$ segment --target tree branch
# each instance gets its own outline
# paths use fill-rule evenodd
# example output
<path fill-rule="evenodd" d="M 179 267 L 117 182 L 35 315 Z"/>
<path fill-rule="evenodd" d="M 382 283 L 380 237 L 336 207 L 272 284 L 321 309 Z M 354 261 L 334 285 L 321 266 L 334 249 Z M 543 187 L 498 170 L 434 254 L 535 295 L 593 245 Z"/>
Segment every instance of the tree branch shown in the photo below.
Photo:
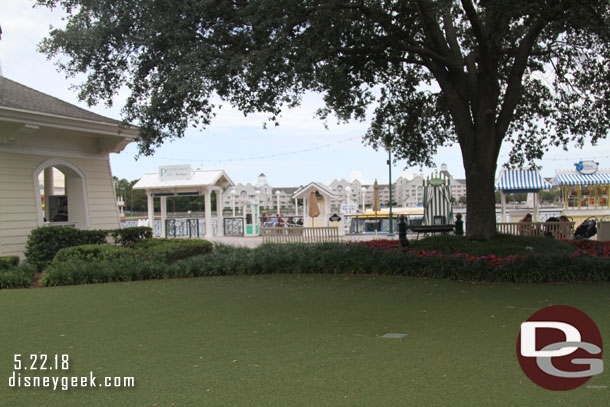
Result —
<path fill-rule="evenodd" d="M 353 48 L 341 47 L 337 47 L 329 49 L 329 52 L 337 55 L 341 53 L 359 56 L 376 55 L 383 55 L 383 52 L 387 49 L 384 45 L 379 47 Z M 451 64 L 451 61 L 444 57 L 430 50 L 424 48 L 404 45 L 401 49 L 405 52 L 415 54 L 422 57 L 427 57 L 432 59 L 443 65 L 447 66 Z M 387 60 L 395 59 L 404 62 L 410 62 L 417 61 L 418 64 L 424 64 L 421 60 L 410 58 L 401 58 L 395 57 L 395 58 L 384 56 Z"/>
<path fill-rule="evenodd" d="M 474 125 L 467 100 L 463 98 L 450 77 L 449 73 L 443 66 L 437 65 L 434 61 L 424 58 L 425 65 L 434 76 L 443 92 L 447 98 L 449 110 L 454 122 L 459 144 L 465 147 L 466 143 L 465 135 L 473 133 Z"/>
<path fill-rule="evenodd" d="M 418 12 L 420 13 L 424 32 L 436 49 L 436 53 L 445 58 L 448 63 L 446 66 L 455 68 L 456 63 L 451 63 L 450 58 L 451 52 L 434 14 L 432 10 L 433 4 L 428 0 L 417 0 L 417 4 Z"/>
<path fill-rule="evenodd" d="M 448 10 L 443 11 L 443 23 L 445 30 L 446 36 L 451 50 L 452 50 L 456 57 L 458 57 L 463 66 L 463 56 L 458 42 L 457 37 L 453 23 L 453 18 L 450 14 Z"/>
<path fill-rule="evenodd" d="M 479 44 L 484 44 L 486 38 L 486 34 L 483 26 L 479 18 L 477 13 L 471 0 L 461 0 L 462 6 L 471 25 L 474 34 Z"/>

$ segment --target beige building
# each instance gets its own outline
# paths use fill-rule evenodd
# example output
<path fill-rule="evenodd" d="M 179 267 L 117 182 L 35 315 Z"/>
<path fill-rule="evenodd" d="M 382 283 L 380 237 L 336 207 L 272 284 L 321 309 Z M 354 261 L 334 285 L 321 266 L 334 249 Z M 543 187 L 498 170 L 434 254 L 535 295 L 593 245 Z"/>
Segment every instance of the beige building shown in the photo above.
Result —
<path fill-rule="evenodd" d="M 289 212 L 291 213 L 295 211 L 295 202 L 292 196 L 298 187 L 273 187 L 268 183 L 267 178 L 263 172 L 258 177 L 257 182 L 253 184 L 249 183 L 239 183 L 230 188 L 225 190 L 222 196 L 223 205 L 225 209 L 234 207 L 240 208 L 246 203 L 251 201 L 258 202 L 261 212 L 274 213 L 284 213 Z"/>
<path fill-rule="evenodd" d="M 22 255 L 31 229 L 47 225 L 63 225 L 85 229 L 110 229 L 119 227 L 119 217 L 109 161 L 109 153 L 122 151 L 127 144 L 136 139 L 138 132 L 136 128 L 126 128 L 120 131 L 118 121 L 85 110 L 0 76 L 0 255 Z M 63 185 L 54 186 L 54 180 L 58 178 L 57 172 L 63 173 Z"/>

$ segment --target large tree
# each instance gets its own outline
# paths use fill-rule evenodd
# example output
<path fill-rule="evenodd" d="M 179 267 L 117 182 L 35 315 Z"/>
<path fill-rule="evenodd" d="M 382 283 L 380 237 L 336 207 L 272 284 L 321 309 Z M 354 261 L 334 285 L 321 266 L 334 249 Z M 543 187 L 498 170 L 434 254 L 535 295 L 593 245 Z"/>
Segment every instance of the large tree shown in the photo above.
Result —
<path fill-rule="evenodd" d="M 124 111 L 124 119 L 142 126 L 141 152 L 148 155 L 167 137 L 181 137 L 189 125 L 207 126 L 213 116 L 215 99 L 225 101 L 246 113 L 267 112 L 272 123 L 283 109 L 298 105 L 305 91 L 322 92 L 326 104 L 318 111 L 323 119 L 333 114 L 341 120 L 364 119 L 370 106 L 376 110 L 365 139 L 376 148 L 390 145 L 397 157 L 411 164 L 428 164 L 439 146 L 460 143 L 467 182 L 468 236 L 488 239 L 495 231 L 494 176 L 502 142 L 512 141 L 511 163 L 540 158 L 548 147 L 597 141 L 607 135 L 610 116 L 610 23 L 609 0 L 564 0 L 531 1 L 521 0 L 225 0 L 39 0 L 38 4 L 63 7 L 69 14 L 65 28 L 52 30 L 40 48 L 51 57 L 62 54 L 59 64 L 68 74 L 87 73 L 86 79 L 80 86 L 80 97 L 90 103 L 109 102 L 119 89 L 126 86 L 130 92 Z"/>

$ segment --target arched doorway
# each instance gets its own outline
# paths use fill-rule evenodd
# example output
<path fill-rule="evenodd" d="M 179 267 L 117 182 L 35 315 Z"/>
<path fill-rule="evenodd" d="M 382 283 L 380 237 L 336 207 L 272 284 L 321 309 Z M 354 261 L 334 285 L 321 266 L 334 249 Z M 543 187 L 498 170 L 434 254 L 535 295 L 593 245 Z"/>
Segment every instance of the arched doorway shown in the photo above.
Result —
<path fill-rule="evenodd" d="M 38 220 L 39 225 L 72 225 L 81 229 L 89 229 L 90 221 L 86 178 L 84 172 L 75 164 L 65 160 L 55 159 L 49 159 L 38 166 L 34 172 L 35 198 L 44 197 L 44 202 L 37 204 Z M 60 185 L 56 188 L 53 184 L 56 178 L 56 172 L 63 174 L 63 190 Z M 40 178 L 44 179 L 42 189 L 41 187 Z"/>

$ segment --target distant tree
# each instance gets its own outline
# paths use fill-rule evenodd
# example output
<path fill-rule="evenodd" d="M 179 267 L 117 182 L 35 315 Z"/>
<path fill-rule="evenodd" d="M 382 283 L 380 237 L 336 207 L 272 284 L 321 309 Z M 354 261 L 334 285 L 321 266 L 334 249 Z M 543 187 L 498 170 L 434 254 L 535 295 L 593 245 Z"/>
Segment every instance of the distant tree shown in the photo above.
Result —
<path fill-rule="evenodd" d="M 246 0 L 224 1 L 196 0 L 37 0 L 40 5 L 63 8 L 69 12 L 65 28 L 52 30 L 40 47 L 50 58 L 62 54 L 58 64 L 68 75 L 87 74 L 79 95 L 89 103 L 109 102 L 122 87 L 130 92 L 124 111 L 124 120 L 138 123 L 141 129 L 140 152 L 149 154 L 168 137 L 181 137 L 189 125 L 209 125 L 215 111 L 214 95 L 246 113 L 266 112 L 274 123 L 283 109 L 298 105 L 306 89 L 324 93 L 325 106 L 318 112 L 323 119 L 333 113 L 341 120 L 364 119 L 370 105 L 376 108 L 366 139 L 375 148 L 389 145 L 397 158 L 411 164 L 429 164 L 439 145 L 460 144 L 466 177 L 469 237 L 485 239 L 495 233 L 494 179 L 500 147 L 505 140 L 514 143 L 510 163 L 518 164 L 541 157 L 549 146 L 567 145 L 571 140 L 582 146 L 587 139 L 594 143 L 607 136 L 610 120 L 610 13 L 608 0 Z"/>
<path fill-rule="evenodd" d="M 549 190 L 547 191 L 541 191 L 540 194 L 540 198 L 541 202 L 546 202 L 551 203 L 556 202 L 560 200 L 561 192 L 558 190 Z"/>

